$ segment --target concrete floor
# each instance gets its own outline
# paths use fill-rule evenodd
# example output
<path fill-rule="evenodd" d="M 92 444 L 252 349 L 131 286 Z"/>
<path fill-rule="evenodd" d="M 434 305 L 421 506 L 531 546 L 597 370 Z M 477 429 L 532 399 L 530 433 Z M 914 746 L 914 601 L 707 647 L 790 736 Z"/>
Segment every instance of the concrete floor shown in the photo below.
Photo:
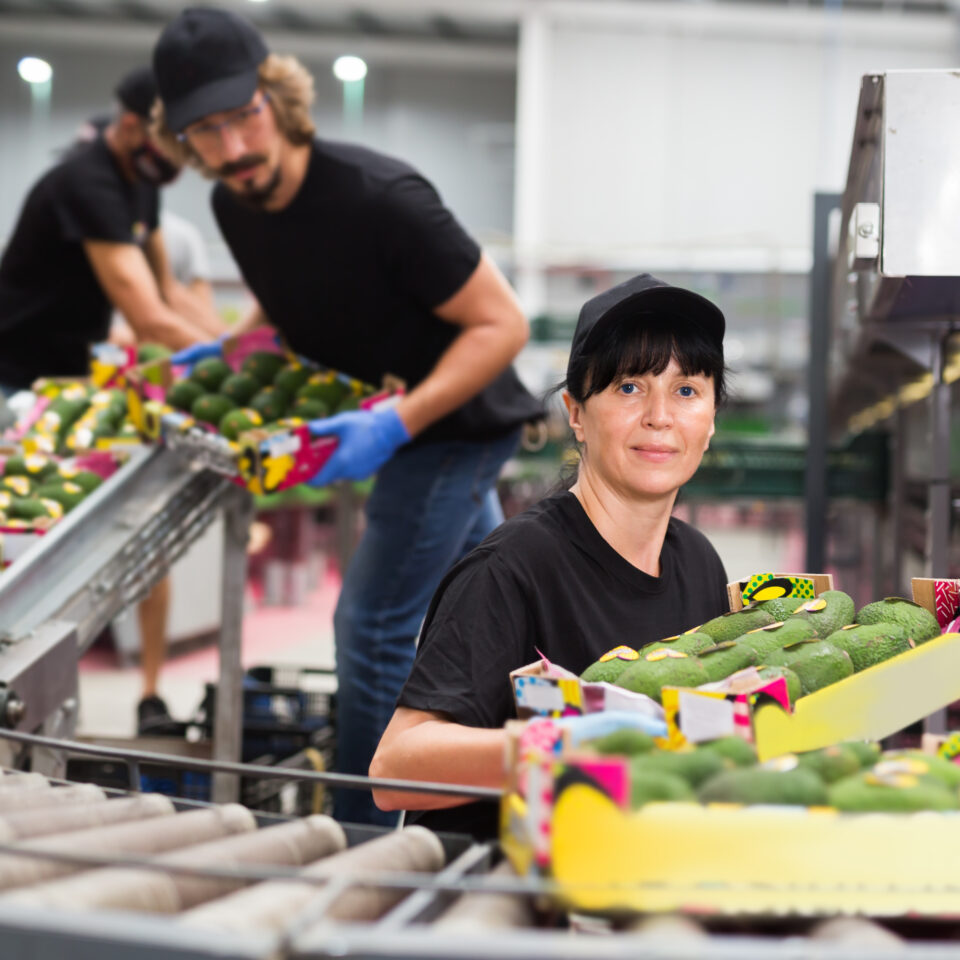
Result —
<path fill-rule="evenodd" d="M 273 607 L 262 605 L 255 590 L 248 589 L 247 614 L 244 619 L 243 660 L 245 668 L 256 665 L 285 665 L 332 668 L 334 661 L 332 618 L 340 583 L 338 573 L 330 571 L 307 596 L 305 603 L 296 607 Z M 136 707 L 141 695 L 141 680 L 139 667 L 125 668 L 118 665 L 116 654 L 110 649 L 94 648 L 82 660 L 80 674 L 80 708 L 78 733 L 89 736 L 130 737 L 134 736 Z M 205 683 L 216 680 L 218 672 L 218 654 L 213 647 L 171 657 L 165 666 L 160 681 L 160 691 L 174 717 L 184 721 L 191 717 L 202 699 Z"/>

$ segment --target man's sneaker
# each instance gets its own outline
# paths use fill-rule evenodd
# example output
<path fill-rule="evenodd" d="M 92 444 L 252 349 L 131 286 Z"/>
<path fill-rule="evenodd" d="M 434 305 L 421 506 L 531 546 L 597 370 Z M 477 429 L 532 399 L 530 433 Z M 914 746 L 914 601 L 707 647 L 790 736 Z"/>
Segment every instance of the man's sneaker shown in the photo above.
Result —
<path fill-rule="evenodd" d="M 148 736 L 180 735 L 183 725 L 172 719 L 165 703 L 159 696 L 152 695 L 142 699 L 139 703 L 137 709 L 137 731 L 140 736 Z"/>

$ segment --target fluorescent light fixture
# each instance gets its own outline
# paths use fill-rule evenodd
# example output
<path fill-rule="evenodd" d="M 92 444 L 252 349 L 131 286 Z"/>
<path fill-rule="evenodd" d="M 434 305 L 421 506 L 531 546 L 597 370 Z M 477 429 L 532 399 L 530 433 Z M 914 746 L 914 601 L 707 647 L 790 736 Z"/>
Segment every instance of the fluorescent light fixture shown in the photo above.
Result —
<path fill-rule="evenodd" d="M 34 57 L 25 57 L 20 59 L 17 65 L 19 76 L 25 81 L 31 84 L 40 84 L 47 83 L 52 77 L 52 67 L 47 61 Z"/>
<path fill-rule="evenodd" d="M 367 74 L 367 66 L 364 60 L 358 57 L 350 55 L 347 55 L 337 58 L 333 65 L 333 72 L 336 78 L 343 82 L 351 82 L 363 80 Z"/>

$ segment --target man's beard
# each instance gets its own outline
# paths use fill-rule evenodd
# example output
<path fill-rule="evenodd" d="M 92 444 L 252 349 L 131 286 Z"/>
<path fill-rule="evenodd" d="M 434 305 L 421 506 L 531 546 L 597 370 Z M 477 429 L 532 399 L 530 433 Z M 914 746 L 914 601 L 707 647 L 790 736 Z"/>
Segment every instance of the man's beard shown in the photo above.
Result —
<path fill-rule="evenodd" d="M 268 181 L 263 185 L 258 187 L 251 181 L 245 182 L 239 189 L 231 185 L 231 190 L 240 201 L 252 207 L 260 209 L 266 207 L 281 183 L 281 172 L 279 164 L 274 170 Z M 219 177 L 225 178 L 254 166 L 265 163 L 267 158 L 261 155 L 251 155 L 230 163 L 225 164 L 216 171 Z"/>

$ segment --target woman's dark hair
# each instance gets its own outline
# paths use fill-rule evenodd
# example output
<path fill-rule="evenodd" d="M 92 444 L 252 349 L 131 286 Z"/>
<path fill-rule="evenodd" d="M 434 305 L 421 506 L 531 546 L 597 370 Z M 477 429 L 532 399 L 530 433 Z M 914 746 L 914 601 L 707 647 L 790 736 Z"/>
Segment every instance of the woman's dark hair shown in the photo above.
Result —
<path fill-rule="evenodd" d="M 568 369 L 567 379 L 561 386 L 579 403 L 604 390 L 611 384 L 628 377 L 649 373 L 660 375 L 674 357 L 685 375 L 702 375 L 712 378 L 717 409 L 726 401 L 725 366 L 721 350 L 697 325 L 681 316 L 651 314 L 637 317 L 637 323 L 614 323 L 609 330 L 600 331 L 600 340 L 590 351 L 574 359 Z"/>

